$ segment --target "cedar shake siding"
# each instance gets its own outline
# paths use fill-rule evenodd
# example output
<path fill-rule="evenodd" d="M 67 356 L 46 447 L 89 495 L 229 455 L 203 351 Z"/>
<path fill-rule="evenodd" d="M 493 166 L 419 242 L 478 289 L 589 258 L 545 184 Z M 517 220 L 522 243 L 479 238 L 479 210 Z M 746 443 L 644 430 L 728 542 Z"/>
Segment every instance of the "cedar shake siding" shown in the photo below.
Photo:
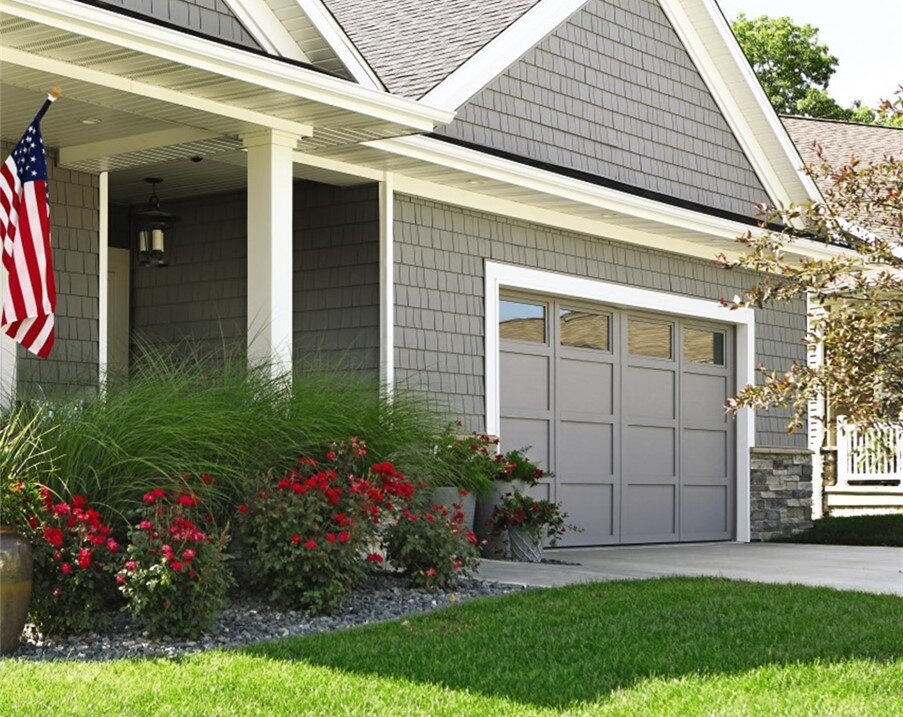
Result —
<path fill-rule="evenodd" d="M 418 387 L 441 399 L 457 417 L 463 418 L 468 430 L 483 430 L 485 417 L 484 390 L 484 261 L 491 260 L 712 300 L 736 294 L 755 278 L 719 269 L 714 262 L 648 249 L 399 195 L 395 207 L 396 341 L 395 345 L 396 379 L 400 384 Z M 806 358 L 801 338 L 805 330 L 805 306 L 803 301 L 756 311 L 756 360 L 776 369 Z M 805 448 L 806 433 L 786 434 L 786 411 L 774 411 L 757 416 L 757 444 Z"/>
<path fill-rule="evenodd" d="M 21 400 L 37 398 L 61 392 L 72 393 L 96 389 L 98 382 L 98 340 L 99 320 L 98 305 L 99 231 L 99 180 L 97 175 L 57 168 L 55 153 L 47 151 L 50 203 L 51 239 L 57 293 L 56 340 L 50 358 L 44 360 L 31 355 L 21 346 L 17 346 L 17 397 Z M 0 148 L 3 156 L 7 157 L 15 145 L 4 142 Z"/>
<path fill-rule="evenodd" d="M 98 4 L 112 6 L 112 9 L 121 8 L 146 17 L 164 22 L 217 39 L 259 50 L 260 46 L 234 14 L 224 0 L 97 0 Z"/>
<path fill-rule="evenodd" d="M 611 180 L 694 203 L 750 217 L 755 216 L 755 202 L 768 202 L 768 196 L 671 24 L 655 0 L 592 0 L 467 103 L 452 123 L 438 130 L 439 135 Z"/>
<path fill-rule="evenodd" d="M 352 368 L 378 369 L 379 339 L 378 203 L 375 184 L 347 190 L 309 183 L 295 185 L 294 270 L 294 351 L 296 358 L 312 356 Z M 182 217 L 173 234 L 170 266 L 161 269 L 138 268 L 133 271 L 132 317 L 134 336 L 169 345 L 185 342 L 208 351 L 217 351 L 224 345 L 242 348 L 246 345 L 247 293 L 246 194 L 239 192 L 167 203 L 167 209 Z"/>

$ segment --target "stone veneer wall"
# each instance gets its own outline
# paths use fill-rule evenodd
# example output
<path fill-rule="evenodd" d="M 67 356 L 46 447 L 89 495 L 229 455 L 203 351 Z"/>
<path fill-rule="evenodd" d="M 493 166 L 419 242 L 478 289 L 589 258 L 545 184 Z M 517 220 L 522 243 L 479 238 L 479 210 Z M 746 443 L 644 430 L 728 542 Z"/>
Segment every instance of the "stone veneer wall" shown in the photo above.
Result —
<path fill-rule="evenodd" d="M 768 448 L 754 448 L 751 453 L 750 498 L 751 539 L 755 541 L 769 540 L 776 537 L 797 533 L 812 527 L 812 454 L 808 450 Z"/>

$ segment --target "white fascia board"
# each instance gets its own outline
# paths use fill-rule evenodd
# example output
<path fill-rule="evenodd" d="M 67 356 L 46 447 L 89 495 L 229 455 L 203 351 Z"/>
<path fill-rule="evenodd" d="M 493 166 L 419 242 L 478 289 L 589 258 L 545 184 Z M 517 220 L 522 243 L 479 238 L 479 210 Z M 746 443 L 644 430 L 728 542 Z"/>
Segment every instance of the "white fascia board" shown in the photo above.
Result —
<path fill-rule="evenodd" d="M 321 0 L 297 0 L 298 4 L 339 59 L 355 80 L 363 86 L 384 91 L 385 87 L 332 14 Z"/>
<path fill-rule="evenodd" d="M 273 12 L 266 0 L 224 0 L 243 25 L 266 52 L 300 61 L 310 63 L 308 58 Z"/>
<path fill-rule="evenodd" d="M 661 0 L 661 6 L 699 71 L 774 204 L 822 200 L 814 181 L 802 170 L 803 161 L 764 92 L 715 0 Z M 779 152 L 769 151 L 759 138 L 767 137 L 776 141 Z M 740 94 L 746 94 L 755 109 L 752 113 L 738 101 Z"/>
<path fill-rule="evenodd" d="M 751 230 L 751 225 L 660 202 L 559 174 L 432 138 L 418 136 L 367 142 L 366 146 L 457 170 L 465 173 L 530 189 L 596 207 L 603 211 L 617 213 L 679 227 L 719 239 L 731 241 Z M 812 258 L 835 256 L 846 253 L 844 249 L 809 240 L 795 240 L 788 252 Z M 396 176 L 397 188 L 402 177 Z"/>
<path fill-rule="evenodd" d="M 421 102 L 455 111 L 459 108 L 524 54 L 541 41 L 563 22 L 585 4 L 588 0 L 541 0 L 421 98 Z"/>
<path fill-rule="evenodd" d="M 450 122 L 455 113 L 431 107 L 419 102 L 372 89 L 310 69 L 295 66 L 277 59 L 256 54 L 176 30 L 158 26 L 107 10 L 69 0 L 3 0 L 3 11 L 11 15 L 198 69 L 385 121 L 403 125 L 417 131 L 431 131 L 436 125 Z"/>
<path fill-rule="evenodd" d="M 498 324 L 499 308 L 499 293 L 502 288 L 519 289 L 564 297 L 577 298 L 632 309 L 643 310 L 714 321 L 734 325 L 736 332 L 736 387 L 738 391 L 755 381 L 755 311 L 750 308 L 731 311 L 716 302 L 664 291 L 654 290 L 487 260 L 484 266 L 484 318 L 486 432 L 492 435 L 500 434 L 500 389 L 501 385 Z M 736 540 L 742 542 L 750 541 L 750 451 L 755 445 L 755 413 L 748 408 L 737 413 L 736 436 Z"/>

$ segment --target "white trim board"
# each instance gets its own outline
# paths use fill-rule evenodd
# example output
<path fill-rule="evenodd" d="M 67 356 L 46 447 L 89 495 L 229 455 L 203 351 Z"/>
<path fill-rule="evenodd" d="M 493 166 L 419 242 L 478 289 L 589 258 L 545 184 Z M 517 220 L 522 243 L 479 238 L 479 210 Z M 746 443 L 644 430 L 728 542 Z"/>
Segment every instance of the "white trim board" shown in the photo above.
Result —
<path fill-rule="evenodd" d="M 395 345 L 395 296 L 394 263 L 394 186 L 392 173 L 386 172 L 379 184 L 379 268 L 380 290 L 380 381 L 387 393 L 391 394 L 394 387 L 395 371 L 394 353 Z"/>
<path fill-rule="evenodd" d="M 547 36 L 560 24 L 583 6 L 588 0 L 540 0 L 538 2 L 422 97 L 421 101 L 434 106 L 457 110 L 523 55 Z"/>
<path fill-rule="evenodd" d="M 99 174 L 99 234 L 98 257 L 98 382 L 101 387 L 105 385 L 108 363 L 109 269 L 109 173 L 105 171 Z"/>
<path fill-rule="evenodd" d="M 485 380 L 486 432 L 498 436 L 500 428 L 500 366 L 498 324 L 500 289 L 505 288 L 527 290 L 557 296 L 575 298 L 621 307 L 664 313 L 676 316 L 708 320 L 734 325 L 736 332 L 736 390 L 755 382 L 755 314 L 753 309 L 728 310 L 717 302 L 670 293 L 490 261 L 485 261 Z M 746 408 L 736 416 L 736 541 L 750 542 L 750 451 L 755 445 L 755 414 Z"/>
<path fill-rule="evenodd" d="M 266 0 L 225 0 L 225 2 L 243 25 L 263 49 L 270 54 L 274 54 L 311 64 L 309 59 L 292 37 L 282 23 L 275 15 Z"/>

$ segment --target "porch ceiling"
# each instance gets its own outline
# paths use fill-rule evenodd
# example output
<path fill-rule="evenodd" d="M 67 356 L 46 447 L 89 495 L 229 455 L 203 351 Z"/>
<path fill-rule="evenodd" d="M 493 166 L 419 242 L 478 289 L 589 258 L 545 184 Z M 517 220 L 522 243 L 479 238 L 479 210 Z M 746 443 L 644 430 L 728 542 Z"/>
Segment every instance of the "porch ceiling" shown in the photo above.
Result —
<path fill-rule="evenodd" d="M 422 131 L 451 118 L 444 113 L 304 67 L 261 56 L 84 5 L 47 0 L 5 0 L 0 8 L 0 33 L 3 37 L 0 135 L 14 141 L 35 112 L 44 93 L 53 85 L 63 85 L 64 95 L 44 125 L 46 144 L 61 149 L 62 164 L 85 171 L 120 169 L 166 159 L 233 150 L 240 146 L 239 135 L 269 127 L 304 138 L 300 146 L 310 151 Z M 137 136 L 134 147 L 123 141 L 107 152 L 99 145 L 91 153 L 83 145 Z M 99 118 L 103 122 L 88 127 L 78 122 L 85 118 Z M 68 163 L 66 148 L 74 146 L 82 148 Z M 165 129 L 187 129 L 197 132 L 160 134 Z"/>

